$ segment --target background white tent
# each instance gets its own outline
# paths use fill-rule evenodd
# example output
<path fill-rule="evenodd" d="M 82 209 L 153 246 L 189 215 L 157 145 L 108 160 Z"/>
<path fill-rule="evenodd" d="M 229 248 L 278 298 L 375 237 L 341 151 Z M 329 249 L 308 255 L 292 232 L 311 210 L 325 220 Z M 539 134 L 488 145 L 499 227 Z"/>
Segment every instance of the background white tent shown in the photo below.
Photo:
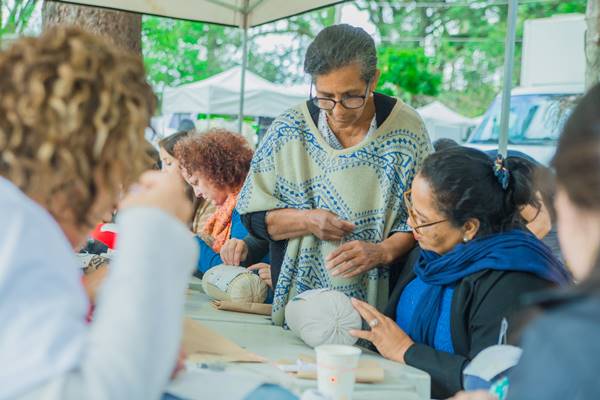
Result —
<path fill-rule="evenodd" d="M 166 88 L 163 94 L 162 110 L 163 114 L 182 113 L 228 114 L 233 115 L 238 114 L 241 88 L 239 84 L 242 72 L 242 68 L 238 66 L 206 79 L 172 88 Z M 274 84 L 247 70 L 244 97 L 244 115 L 253 116 L 276 117 L 288 108 L 307 100 L 309 93 L 309 85 L 282 86 Z"/>
<path fill-rule="evenodd" d="M 442 138 L 450 138 L 460 143 L 465 140 L 470 130 L 477 124 L 476 120 L 464 116 L 452 110 L 439 101 L 435 101 L 427 105 L 417 109 L 417 111 L 423 119 L 427 128 L 432 141 Z"/>

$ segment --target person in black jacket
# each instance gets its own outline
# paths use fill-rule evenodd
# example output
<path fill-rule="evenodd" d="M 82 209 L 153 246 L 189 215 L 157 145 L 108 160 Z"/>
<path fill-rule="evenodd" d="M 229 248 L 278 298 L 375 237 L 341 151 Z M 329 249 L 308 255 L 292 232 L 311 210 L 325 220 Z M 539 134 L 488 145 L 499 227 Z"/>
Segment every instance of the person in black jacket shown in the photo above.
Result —
<path fill-rule="evenodd" d="M 543 312 L 525 331 L 521 342 L 523 353 L 519 363 L 510 374 L 507 400 L 559 400 L 600 399 L 598 375 L 600 368 L 600 342 L 597 337 L 600 330 L 600 99 L 600 85 L 596 85 L 582 99 L 571 115 L 559 140 L 557 151 L 552 163 L 556 171 L 557 185 L 555 205 L 558 222 L 558 234 L 563 255 L 578 284 L 570 289 L 548 292 L 537 297 Z M 455 400 L 496 399 L 487 392 L 463 393 L 456 395 Z"/>
<path fill-rule="evenodd" d="M 515 200 L 534 195 L 529 187 L 523 184 L 518 167 L 513 174 L 500 157 L 495 163 L 481 151 L 464 147 L 456 147 L 432 154 L 425 161 L 405 199 L 410 218 L 409 222 L 420 248 L 411 265 L 402 270 L 385 315 L 366 303 L 353 299 L 354 305 L 372 329 L 350 332 L 355 336 L 371 341 L 383 356 L 418 368 L 430 374 L 432 381 L 432 395 L 437 398 L 450 396 L 462 388 L 464 367 L 479 351 L 498 342 L 501 323 L 517 306 L 520 295 L 568 282 L 568 273 L 547 247 L 525 228 Z"/>

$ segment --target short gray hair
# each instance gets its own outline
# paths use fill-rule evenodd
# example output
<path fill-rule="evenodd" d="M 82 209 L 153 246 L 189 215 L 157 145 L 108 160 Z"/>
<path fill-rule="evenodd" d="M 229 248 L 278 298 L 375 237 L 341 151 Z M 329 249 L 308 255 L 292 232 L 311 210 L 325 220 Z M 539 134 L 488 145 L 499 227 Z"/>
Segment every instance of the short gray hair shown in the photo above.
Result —
<path fill-rule="evenodd" d="M 313 79 L 317 76 L 327 74 L 334 70 L 356 63 L 361 64 L 361 77 L 365 82 L 369 82 L 375 75 L 377 66 L 377 54 L 373 38 L 364 29 L 346 24 L 340 24 L 328 27 L 322 30 L 308 47 L 305 58 L 304 65 L 304 69 L 306 73 L 310 74 Z"/>

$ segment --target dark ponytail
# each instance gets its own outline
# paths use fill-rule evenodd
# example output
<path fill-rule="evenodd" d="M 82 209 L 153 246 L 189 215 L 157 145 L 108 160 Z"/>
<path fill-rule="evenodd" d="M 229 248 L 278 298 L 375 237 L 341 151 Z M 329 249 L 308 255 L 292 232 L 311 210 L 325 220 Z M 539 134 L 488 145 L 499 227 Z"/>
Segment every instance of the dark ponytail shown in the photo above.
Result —
<path fill-rule="evenodd" d="M 555 185 L 555 177 L 553 171 L 549 168 L 542 165 L 530 158 L 518 156 L 509 156 L 506 160 L 506 164 L 511 174 L 517 177 L 514 184 L 525 186 L 515 190 L 514 200 L 518 207 L 532 206 L 540 213 L 543 204 L 550 215 L 551 222 L 554 226 L 556 219 L 554 207 Z M 538 192 L 541 197 L 541 199 L 536 195 Z"/>
<path fill-rule="evenodd" d="M 508 171 L 508 185 L 504 190 L 501 181 L 495 174 L 494 163 L 485 153 L 475 149 L 464 147 L 454 147 L 432 154 L 424 162 L 420 175 L 427 180 L 431 187 L 439 211 L 456 227 L 460 227 L 468 220 L 472 218 L 479 220 L 480 226 L 477 237 L 524 227 L 525 223 L 519 212 L 519 206 L 534 202 L 535 194 L 530 185 L 530 172 L 526 165 L 517 160 L 506 160 L 504 166 Z"/>

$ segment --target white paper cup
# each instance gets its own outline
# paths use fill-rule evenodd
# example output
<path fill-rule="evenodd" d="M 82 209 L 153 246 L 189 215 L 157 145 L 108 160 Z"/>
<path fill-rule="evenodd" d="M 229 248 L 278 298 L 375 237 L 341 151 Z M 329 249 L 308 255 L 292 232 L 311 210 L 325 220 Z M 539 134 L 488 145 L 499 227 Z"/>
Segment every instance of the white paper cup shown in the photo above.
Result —
<path fill-rule="evenodd" d="M 356 371 L 361 351 L 358 347 L 343 345 L 322 345 L 315 348 L 317 361 L 318 390 L 323 394 L 332 400 L 351 400 L 355 381 Z"/>

